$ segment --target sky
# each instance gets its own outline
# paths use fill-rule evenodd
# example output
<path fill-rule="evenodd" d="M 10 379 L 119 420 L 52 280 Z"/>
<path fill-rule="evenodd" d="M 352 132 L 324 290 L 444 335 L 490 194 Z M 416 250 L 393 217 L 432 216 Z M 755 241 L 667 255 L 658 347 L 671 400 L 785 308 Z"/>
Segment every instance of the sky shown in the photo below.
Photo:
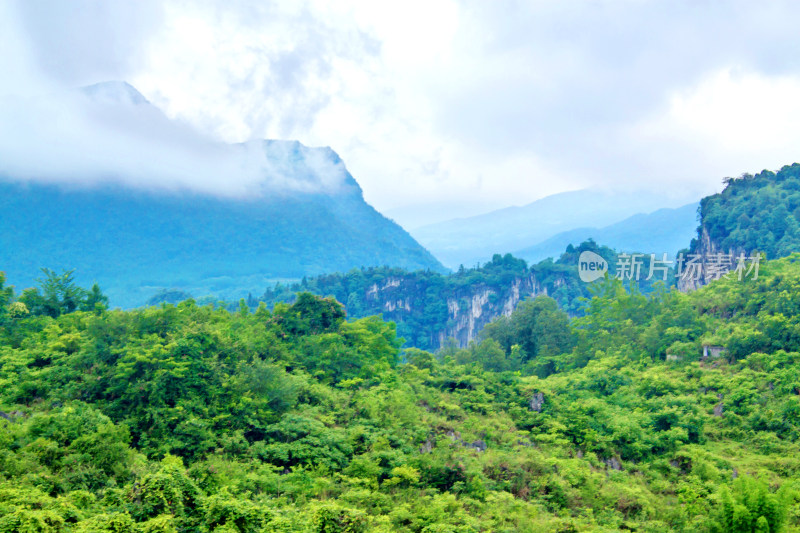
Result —
<path fill-rule="evenodd" d="M 34 133 L 19 125 L 21 104 L 104 80 L 126 80 L 182 127 L 196 129 L 202 139 L 241 142 L 262 139 L 295 139 L 312 146 L 329 146 L 339 154 L 373 206 L 408 227 L 525 203 L 559 192 L 591 187 L 655 191 L 687 202 L 720 190 L 723 177 L 777 168 L 800 159 L 800 32 L 796 32 L 800 3 L 792 1 L 530 1 L 410 0 L 398 3 L 353 0 L 269 2 L 236 0 L 86 1 L 29 0 L 0 4 L 0 71 L 6 72 L 0 93 L 0 153 L 12 153 Z M 75 117 L 60 111 L 52 121 L 39 105 L 35 124 L 54 123 L 51 136 L 78 136 L 87 128 L 73 128 Z M 228 173 L 225 178 L 200 176 L 198 189 L 249 190 Z M 77 151 L 67 143 L 64 153 Z"/>

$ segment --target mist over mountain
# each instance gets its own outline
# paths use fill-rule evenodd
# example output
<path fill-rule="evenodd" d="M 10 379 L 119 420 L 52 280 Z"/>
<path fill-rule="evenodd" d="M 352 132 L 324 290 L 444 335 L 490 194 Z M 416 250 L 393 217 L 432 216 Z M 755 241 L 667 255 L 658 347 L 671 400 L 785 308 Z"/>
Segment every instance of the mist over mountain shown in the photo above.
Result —
<path fill-rule="evenodd" d="M 678 208 L 663 208 L 650 213 L 634 215 L 624 220 L 602 228 L 579 228 L 560 233 L 538 244 L 514 252 L 514 255 L 531 262 L 537 262 L 550 257 L 558 257 L 569 244 L 576 245 L 590 239 L 614 249 L 618 252 L 629 252 L 653 253 L 659 256 L 665 252 L 671 257 L 678 251 L 686 247 L 696 232 L 698 203 L 692 203 Z"/>
<path fill-rule="evenodd" d="M 34 284 L 42 268 L 76 269 L 76 279 L 83 283 L 98 282 L 111 297 L 112 305 L 139 306 L 161 288 L 179 288 L 193 294 L 233 298 L 261 291 L 268 282 L 354 268 L 387 265 L 413 269 L 444 269 L 438 261 L 401 228 L 366 203 L 360 187 L 332 148 L 310 148 L 296 141 L 261 140 L 232 145 L 213 142 L 183 124 L 169 119 L 126 82 L 111 82 L 88 87 L 79 92 L 29 106 L 31 110 L 51 109 L 64 123 L 25 124 L 27 128 L 13 144 L 7 134 L 0 141 L 0 224 L 6 229 L 0 237 L 0 266 L 23 288 Z M 49 136 L 63 132 L 63 143 L 51 144 Z M 17 144 L 27 149 L 19 153 L 2 152 Z M 55 100 L 66 106 L 57 110 L 50 108 Z"/>
<path fill-rule="evenodd" d="M 642 192 L 618 192 L 588 189 L 551 195 L 526 205 L 510 207 L 476 216 L 457 219 L 429 225 L 411 231 L 413 236 L 447 266 L 455 269 L 461 264 L 469 266 L 490 260 L 493 254 L 525 249 L 563 232 L 579 228 L 604 227 L 621 221 L 636 214 L 649 213 L 658 209 L 682 206 L 692 199 L 683 199 L 662 194 Z M 547 255 L 539 257 L 556 256 L 562 252 L 567 243 L 548 250 Z"/>
<path fill-rule="evenodd" d="M 242 143 L 226 144 L 204 135 L 189 125 L 169 118 L 127 82 L 114 81 L 100 83 L 72 91 L 57 91 L 36 97 L 5 98 L 0 101 L 0 174 L 7 179 L 74 185 L 103 184 L 122 184 L 139 190 L 190 191 L 235 198 L 251 198 L 289 191 L 332 193 L 347 185 L 348 173 L 340 159 L 322 151 L 303 151 L 290 144 L 253 139 Z M 299 172 L 295 164 L 300 157 L 303 161 L 303 171 Z"/>

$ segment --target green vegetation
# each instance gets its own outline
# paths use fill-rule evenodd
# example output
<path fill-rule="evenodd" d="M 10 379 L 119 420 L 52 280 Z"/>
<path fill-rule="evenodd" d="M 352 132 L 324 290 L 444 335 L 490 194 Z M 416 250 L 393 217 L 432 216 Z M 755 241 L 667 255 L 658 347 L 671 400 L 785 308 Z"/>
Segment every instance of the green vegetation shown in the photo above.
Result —
<path fill-rule="evenodd" d="M 55 318 L 62 314 L 73 312 L 77 310 L 101 312 L 108 308 L 108 299 L 96 283 L 88 291 L 77 286 L 74 281 L 73 271 L 65 271 L 60 275 L 46 268 L 42 271 L 46 276 L 38 280 L 41 286 L 41 290 L 37 288 L 25 289 L 18 301 L 24 308 L 17 305 L 18 312 L 24 310 L 35 315 L 46 315 Z M 7 292 L 8 298 L 13 293 Z"/>
<path fill-rule="evenodd" d="M 411 272 L 401 269 L 388 267 L 360 269 L 308 278 L 291 285 L 277 285 L 266 290 L 260 300 L 253 299 L 247 303 L 254 308 L 259 300 L 271 308 L 277 303 L 293 302 L 299 292 L 309 292 L 322 296 L 330 296 L 343 303 L 350 317 L 381 315 L 397 324 L 398 335 L 404 338 L 407 345 L 422 349 L 438 349 L 441 334 L 453 326 L 455 319 L 452 309 L 448 309 L 448 302 L 459 304 L 459 311 L 464 314 L 472 297 L 487 289 L 491 294 L 483 315 L 499 316 L 516 289 L 522 298 L 545 293 L 555 300 L 559 307 L 572 316 L 583 315 L 585 308 L 585 298 L 591 297 L 590 286 L 579 279 L 576 267 L 580 253 L 587 250 L 596 252 L 607 260 L 611 273 L 615 272 L 616 253 L 611 249 L 589 240 L 576 247 L 571 244 L 557 260 L 547 259 L 529 267 L 525 261 L 508 254 L 504 256 L 496 254 L 491 261 L 475 268 L 462 268 L 448 276 L 428 270 Z M 655 282 L 642 279 L 640 289 L 647 294 L 655 288 Z M 644 278 L 649 267 L 649 257 L 644 260 Z M 668 283 L 674 283 L 674 276 L 668 276 Z M 230 309 L 235 309 L 238 304 L 232 304 Z"/>
<path fill-rule="evenodd" d="M 30 291 L 18 297 L 0 280 L 0 532 L 32 531 L 133 532 L 201 531 L 418 532 L 543 531 L 751 532 L 800 530 L 800 254 L 764 264 L 758 280 L 721 280 L 688 295 L 656 287 L 650 295 L 627 290 L 616 279 L 598 283 L 583 317 L 571 318 L 546 296 L 524 302 L 513 315 L 488 325 L 480 339 L 463 350 L 449 345 L 436 354 L 413 348 L 403 351 L 393 323 L 374 317 L 347 320 L 337 301 L 302 293 L 295 302 L 250 310 L 245 301 L 234 311 L 198 305 L 192 300 L 132 311 L 106 310 L 99 291 L 79 291 L 67 274 L 46 273 L 36 299 Z M 720 345 L 726 350 L 721 358 L 701 359 L 702 345 Z"/>
<path fill-rule="evenodd" d="M 384 217 L 365 202 L 357 182 L 347 173 L 339 193 L 267 195 L 246 200 L 197 194 L 150 193 L 112 186 L 66 188 L 34 182 L 23 184 L 0 180 L 0 227 L 14 229 L 0 233 L 0 264 L 20 288 L 33 286 L 42 266 L 59 269 L 75 269 L 76 281 L 89 286 L 95 280 L 107 290 L 112 306 L 128 308 L 142 305 L 170 288 L 201 296 L 212 294 L 218 299 L 234 300 L 250 291 L 262 291 L 267 280 L 289 279 L 364 266 L 394 265 L 411 269 L 445 270 L 439 262 L 398 225 Z M 339 156 L 327 149 L 308 149 L 295 143 L 287 144 L 288 171 L 310 176 L 316 171 L 305 163 L 307 153 L 339 165 Z"/>
<path fill-rule="evenodd" d="M 496 255 L 492 261 L 478 268 L 461 270 L 448 276 L 428 270 L 410 272 L 404 269 L 385 267 L 352 270 L 344 274 L 337 273 L 310 278 L 304 278 L 301 282 L 290 285 L 280 285 L 267 289 L 260 300 L 270 308 L 277 303 L 294 301 L 298 293 L 309 292 L 322 296 L 330 296 L 343 303 L 350 317 L 381 315 L 397 324 L 398 335 L 404 338 L 410 346 L 426 349 L 437 348 L 439 333 L 446 328 L 451 317 L 448 312 L 447 299 L 470 299 L 474 291 L 486 288 L 498 295 L 506 294 L 514 281 L 528 278 L 532 274 L 524 261 L 508 254 L 504 257 Z M 408 304 L 388 310 L 387 302 Z"/>
<path fill-rule="evenodd" d="M 704 198 L 700 203 L 701 225 L 698 231 L 698 238 L 692 241 L 691 250 L 696 253 L 702 242 L 704 228 L 710 238 L 722 251 L 734 250 L 738 252 L 765 252 L 768 259 L 784 257 L 800 248 L 800 164 L 795 163 L 790 166 L 785 166 L 777 173 L 765 170 L 755 175 L 745 174 L 738 178 L 728 178 L 724 180 L 726 187 L 721 193 Z"/>

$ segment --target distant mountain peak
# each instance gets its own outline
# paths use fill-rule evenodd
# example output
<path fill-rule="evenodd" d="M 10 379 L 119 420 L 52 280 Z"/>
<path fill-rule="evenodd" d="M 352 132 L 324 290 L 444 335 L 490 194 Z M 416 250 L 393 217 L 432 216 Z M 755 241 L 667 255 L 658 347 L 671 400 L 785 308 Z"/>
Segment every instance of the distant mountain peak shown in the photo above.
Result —
<path fill-rule="evenodd" d="M 0 148 L 0 227 L 15 228 L 0 235 L 0 266 L 23 286 L 33 285 L 42 266 L 75 271 L 80 283 L 100 282 L 115 305 L 140 305 L 161 289 L 174 289 L 235 299 L 260 291 L 273 281 L 379 265 L 441 271 L 445 268 L 403 229 L 380 214 L 364 200 L 361 189 L 339 156 L 329 147 L 309 147 L 296 140 L 256 140 L 235 144 L 223 143 L 196 130 L 191 124 L 167 116 L 126 81 L 97 83 L 39 103 L 32 114 L 22 114 L 16 129 L 31 132 Z"/>
<path fill-rule="evenodd" d="M 260 139 L 234 145 L 241 152 L 236 155 L 245 167 L 257 170 L 262 177 L 261 186 L 264 192 L 273 194 L 282 192 L 291 194 L 298 193 L 320 193 L 334 195 L 342 193 L 363 196 L 360 186 L 349 172 L 340 156 L 329 147 L 316 147 L 308 146 L 296 140 L 284 140 Z"/>
<path fill-rule="evenodd" d="M 347 170 L 342 158 L 329 147 L 309 147 L 295 140 L 277 140 L 257 139 L 242 143 L 228 144 L 195 128 L 192 124 L 180 118 L 169 117 L 131 84 L 123 80 L 112 80 L 76 88 L 65 94 L 56 94 L 30 102 L 30 112 L 16 114 L 20 124 L 3 124 L 11 131 L 27 132 L 0 144 L 0 173 L 4 180 L 50 183 L 73 189 L 108 185 L 155 193 L 188 192 L 221 197 L 245 199 L 304 194 L 342 195 L 364 197 L 360 187 Z"/>
<path fill-rule="evenodd" d="M 82 87 L 81 91 L 95 101 L 99 103 L 110 104 L 143 105 L 147 105 L 151 103 L 134 87 L 126 81 L 118 80 L 106 81 Z"/>

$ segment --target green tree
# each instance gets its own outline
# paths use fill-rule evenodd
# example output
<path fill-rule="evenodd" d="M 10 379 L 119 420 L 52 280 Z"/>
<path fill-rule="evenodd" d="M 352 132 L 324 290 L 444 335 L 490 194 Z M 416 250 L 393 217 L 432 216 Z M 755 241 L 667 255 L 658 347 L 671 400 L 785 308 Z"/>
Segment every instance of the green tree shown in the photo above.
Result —
<path fill-rule="evenodd" d="M 103 294 L 98 284 L 94 283 L 89 291 L 85 293 L 85 297 L 80 304 L 80 310 L 98 313 L 108 309 L 109 304 L 109 300 L 107 296 Z"/>
<path fill-rule="evenodd" d="M 504 350 L 508 358 L 511 359 L 513 346 L 519 346 L 519 360 L 514 362 L 518 365 L 523 365 L 539 357 L 550 357 L 569 352 L 575 343 L 575 339 L 570 327 L 569 317 L 560 309 L 552 298 L 541 296 L 520 303 L 510 317 L 501 317 L 486 326 L 481 334 L 484 339 L 492 339 Z"/>
<path fill-rule="evenodd" d="M 726 485 L 721 491 L 720 500 L 716 522 L 712 525 L 716 531 L 728 533 L 751 533 L 755 531 L 780 531 L 786 521 L 788 508 L 792 497 L 788 486 L 784 485 L 775 493 L 771 493 L 766 482 L 749 476 L 743 476 L 734 481 L 732 494 Z"/>

